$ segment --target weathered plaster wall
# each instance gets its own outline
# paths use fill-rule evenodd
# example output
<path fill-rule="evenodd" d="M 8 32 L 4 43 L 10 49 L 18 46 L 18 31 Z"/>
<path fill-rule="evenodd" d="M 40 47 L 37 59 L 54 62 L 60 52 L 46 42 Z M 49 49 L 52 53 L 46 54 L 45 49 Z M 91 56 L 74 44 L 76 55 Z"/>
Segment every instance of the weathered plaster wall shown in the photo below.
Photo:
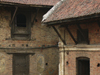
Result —
<path fill-rule="evenodd" d="M 31 55 L 33 54 L 29 54 L 29 75 L 58 75 L 58 63 L 59 65 L 58 60 L 59 58 L 57 54 L 58 54 L 58 52 L 57 48 L 52 48 L 48 49 L 44 49 L 40 50 L 39 49 L 37 50 L 38 49 L 31 50 L 33 49 L 29 50 L 32 51 L 36 54 Z M 13 54 L 7 54 L 5 51 L 0 49 L 0 75 L 13 75 Z"/>
<path fill-rule="evenodd" d="M 30 52 L 35 53 L 35 55 L 31 55 L 30 53 L 29 57 L 30 56 L 29 66 L 30 70 L 30 75 L 58 75 L 58 59 L 59 61 L 58 54 L 59 56 L 58 52 L 58 48 L 52 48 L 40 49 L 42 48 L 38 49 L 34 49 L 32 48 L 38 47 L 42 47 L 43 45 L 47 47 L 47 46 L 56 45 L 57 45 L 58 39 L 57 35 L 56 34 L 52 28 L 43 26 L 41 25 L 41 21 L 43 14 L 45 14 L 47 11 L 47 9 L 40 9 L 36 18 L 37 20 L 38 21 L 34 23 L 33 27 L 31 27 L 31 40 L 27 41 L 23 40 L 12 40 L 11 37 L 11 27 L 9 26 L 11 19 L 11 11 L 7 9 L 9 8 L 0 7 L 0 52 L 1 50 L 0 55 L 0 59 L 1 57 L 0 61 L 3 61 L 1 62 L 0 63 L 0 75 L 13 75 L 13 54 L 6 54 L 9 53 L 28 53 L 26 52 L 32 53 Z M 32 18 L 34 17 L 34 13 L 32 13 Z M 42 62 L 39 62 L 40 61 Z"/>
<path fill-rule="evenodd" d="M 5 51 L 0 51 L 0 75 L 8 75 L 6 74 L 12 75 L 12 64 L 11 66 L 12 62 L 12 55 L 9 55 L 4 52 Z"/>
<path fill-rule="evenodd" d="M 43 45 L 47 46 L 50 45 L 56 45 L 58 41 L 58 38 L 56 34 L 52 28 L 44 26 L 41 25 L 41 22 L 43 14 L 45 14 L 47 11 L 47 9 L 43 9 L 43 8 L 39 10 L 39 11 L 36 18 L 37 20 L 38 21 L 34 23 L 33 27 L 31 27 L 31 40 L 29 41 L 13 40 L 11 38 L 11 27 L 9 26 L 11 19 L 11 11 L 4 8 L 0 7 L 0 33 L 1 31 L 0 37 L 3 37 L 1 38 L 0 39 L 0 46 L 2 47 L 6 47 L 6 48 L 10 47 L 8 48 L 16 47 L 20 47 L 18 48 L 24 47 L 25 49 L 27 43 L 28 45 L 28 47 L 41 47 Z M 34 18 L 35 12 L 33 12 L 31 18 L 32 16 L 32 20 Z M 15 46 L 13 45 L 14 43 L 15 45 Z M 24 44 L 24 46 L 21 45 Z"/>
<path fill-rule="evenodd" d="M 35 51 L 36 54 L 32 56 L 31 54 L 30 57 L 30 66 L 31 64 L 30 69 L 30 75 L 40 75 L 38 74 L 45 75 L 58 75 L 58 64 L 60 63 L 56 62 L 60 59 L 59 58 L 57 54 L 60 53 L 55 49 L 57 48 L 52 48 L 52 50 L 50 49 L 46 50 L 48 49 L 44 49 L 41 51 Z"/>

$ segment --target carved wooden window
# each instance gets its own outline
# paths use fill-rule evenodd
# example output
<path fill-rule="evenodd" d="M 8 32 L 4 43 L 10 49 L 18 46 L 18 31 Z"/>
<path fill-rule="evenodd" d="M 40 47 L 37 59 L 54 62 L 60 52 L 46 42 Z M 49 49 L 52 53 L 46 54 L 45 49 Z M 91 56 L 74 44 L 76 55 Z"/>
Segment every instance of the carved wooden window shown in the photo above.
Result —
<path fill-rule="evenodd" d="M 78 29 L 77 32 L 77 40 L 79 44 L 82 43 L 84 44 L 87 43 L 86 39 L 88 39 L 88 29 L 83 29 L 82 32 L 83 30 L 84 37 L 82 35 L 80 31 Z M 85 37 L 85 39 L 83 38 Z"/>
<path fill-rule="evenodd" d="M 12 39 L 22 40 L 26 40 L 30 39 L 31 33 L 31 17 L 30 13 L 31 15 L 30 11 L 28 11 L 25 9 L 19 9 L 16 14 L 16 15 L 12 24 L 12 30 L 11 28 L 12 35 Z"/>

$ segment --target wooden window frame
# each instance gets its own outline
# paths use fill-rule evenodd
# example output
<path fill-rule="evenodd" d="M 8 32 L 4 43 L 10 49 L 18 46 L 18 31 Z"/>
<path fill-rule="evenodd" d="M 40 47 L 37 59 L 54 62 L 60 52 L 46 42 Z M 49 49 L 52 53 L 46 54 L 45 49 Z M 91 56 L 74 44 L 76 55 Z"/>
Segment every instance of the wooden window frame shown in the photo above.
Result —
<path fill-rule="evenodd" d="M 31 11 L 28 10 L 27 12 L 27 9 L 20 8 L 22 9 L 18 9 L 15 16 L 13 23 L 12 21 L 11 30 L 11 38 L 14 40 L 30 40 L 31 38 Z M 26 16 L 26 27 L 19 27 L 15 25 L 16 23 L 16 17 L 18 14 L 22 14 Z M 22 30 L 26 32 L 17 32 L 19 31 Z"/>

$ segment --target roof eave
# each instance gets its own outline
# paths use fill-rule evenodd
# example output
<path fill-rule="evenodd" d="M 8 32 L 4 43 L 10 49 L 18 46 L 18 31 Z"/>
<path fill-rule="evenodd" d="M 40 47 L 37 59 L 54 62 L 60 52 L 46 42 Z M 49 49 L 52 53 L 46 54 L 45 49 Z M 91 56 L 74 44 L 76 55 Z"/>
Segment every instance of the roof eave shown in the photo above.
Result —
<path fill-rule="evenodd" d="M 43 25 L 53 26 L 54 25 L 61 25 L 65 23 L 69 23 L 70 24 L 72 22 L 76 21 L 80 21 L 89 19 L 100 18 L 100 13 L 96 14 L 93 14 L 79 17 L 70 18 L 58 20 L 46 22 L 42 22 Z"/>
<path fill-rule="evenodd" d="M 8 2 L 0 1 L 0 6 L 6 5 L 17 6 L 24 6 L 37 7 L 41 7 L 50 8 L 54 5 L 44 5 L 32 4 L 24 4 L 20 3 Z"/>

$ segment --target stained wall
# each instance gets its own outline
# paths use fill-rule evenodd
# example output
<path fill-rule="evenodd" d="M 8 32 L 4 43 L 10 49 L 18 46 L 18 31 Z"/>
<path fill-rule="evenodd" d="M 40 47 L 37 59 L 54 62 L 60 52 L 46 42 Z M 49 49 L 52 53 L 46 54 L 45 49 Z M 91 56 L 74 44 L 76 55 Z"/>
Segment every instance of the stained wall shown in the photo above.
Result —
<path fill-rule="evenodd" d="M 53 46 L 57 46 L 58 40 L 58 38 L 56 34 L 52 28 L 50 27 L 42 26 L 41 24 L 42 16 L 49 10 L 45 8 L 40 8 L 40 9 L 38 13 L 36 18 L 37 20 L 38 21 L 33 23 L 35 24 L 31 27 L 31 39 L 29 40 L 12 40 L 11 35 L 11 28 L 10 24 L 11 20 L 11 12 L 10 7 L 5 7 L 1 6 L 0 9 L 0 62 L 1 60 L 0 65 L 0 75 L 13 75 L 13 53 L 29 53 L 29 75 L 58 75 L 58 59 L 59 61 L 58 57 L 59 53 L 58 55 L 58 48 L 56 47 L 51 47 Z M 35 15 L 35 11 L 31 13 L 31 21 L 33 20 Z M 38 62 L 40 60 L 43 62 Z M 42 48 L 42 47 L 46 47 L 47 48 Z"/>

